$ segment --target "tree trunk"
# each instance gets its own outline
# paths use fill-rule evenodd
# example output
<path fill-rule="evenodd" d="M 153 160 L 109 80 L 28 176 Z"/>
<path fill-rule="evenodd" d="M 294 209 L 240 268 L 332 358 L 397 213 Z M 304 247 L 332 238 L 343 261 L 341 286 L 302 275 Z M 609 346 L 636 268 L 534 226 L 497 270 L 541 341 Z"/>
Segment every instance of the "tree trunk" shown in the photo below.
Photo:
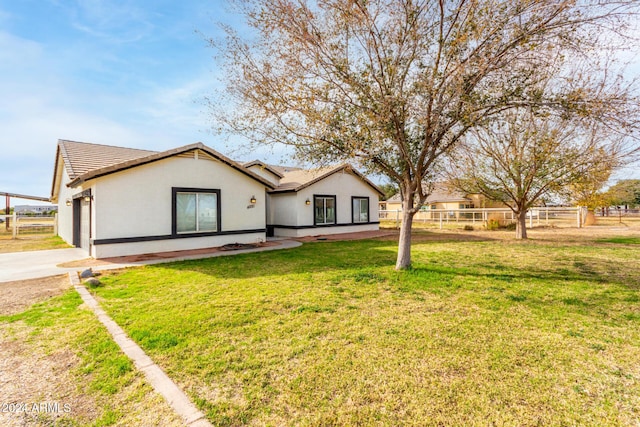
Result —
<path fill-rule="evenodd" d="M 411 236 L 413 216 L 416 214 L 405 208 L 403 211 L 403 216 L 400 231 L 398 247 L 398 255 L 395 269 L 400 270 L 409 268 L 411 265 Z"/>
<path fill-rule="evenodd" d="M 516 239 L 527 239 L 526 220 L 527 222 L 527 213 L 526 209 L 522 209 L 516 213 L 517 222 L 516 223 Z"/>

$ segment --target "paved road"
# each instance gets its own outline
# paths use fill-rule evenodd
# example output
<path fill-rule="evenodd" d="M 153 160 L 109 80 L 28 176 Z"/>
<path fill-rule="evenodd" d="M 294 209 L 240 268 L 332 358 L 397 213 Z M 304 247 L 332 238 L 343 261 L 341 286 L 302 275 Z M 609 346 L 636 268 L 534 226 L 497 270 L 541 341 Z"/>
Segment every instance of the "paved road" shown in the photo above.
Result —
<path fill-rule="evenodd" d="M 19 280 L 23 280 L 56 275 L 71 271 L 77 271 L 79 268 L 60 268 L 55 266 L 58 264 L 83 259 L 87 257 L 86 252 L 82 250 L 74 248 L 68 249 L 59 249 L 10 253 L 0 254 L 0 282 L 5 282 Z"/>

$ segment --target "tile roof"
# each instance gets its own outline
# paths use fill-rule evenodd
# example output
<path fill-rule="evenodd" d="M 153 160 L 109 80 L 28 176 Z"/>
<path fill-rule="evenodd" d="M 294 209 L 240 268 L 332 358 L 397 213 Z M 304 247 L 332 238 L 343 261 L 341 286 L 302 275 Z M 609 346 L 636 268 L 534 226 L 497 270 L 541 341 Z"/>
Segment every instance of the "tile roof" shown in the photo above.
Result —
<path fill-rule="evenodd" d="M 59 144 L 60 152 L 64 160 L 64 164 L 71 181 L 90 171 L 107 167 L 120 163 L 148 156 L 158 152 L 152 151 L 128 148 L 81 142 L 63 140 L 59 140 Z"/>
<path fill-rule="evenodd" d="M 378 187 L 350 165 L 346 164 L 336 166 L 305 170 L 296 167 L 274 166 L 265 164 L 257 160 L 243 164 L 238 163 L 230 159 L 201 143 L 192 144 L 161 152 L 104 145 L 64 140 L 59 140 L 58 149 L 70 179 L 68 185 L 73 187 L 85 181 L 194 150 L 200 150 L 253 178 L 271 188 L 271 192 L 280 192 L 299 191 L 335 173 L 341 172 L 347 172 L 359 177 L 379 193 L 384 194 Z M 275 188 L 273 183 L 248 169 L 248 167 L 257 164 L 261 165 L 281 177 L 279 185 Z M 52 191 L 52 196 L 55 191 L 55 175 Z"/>
<path fill-rule="evenodd" d="M 299 191 L 335 173 L 343 171 L 354 174 L 362 179 L 367 184 L 374 188 L 379 194 L 384 194 L 379 188 L 349 164 L 343 164 L 336 166 L 305 170 L 297 168 L 274 167 L 283 171 L 284 176 L 280 181 L 280 185 L 275 189 L 271 191 L 272 193 L 283 192 Z"/>
<path fill-rule="evenodd" d="M 60 140 L 58 147 L 71 180 L 67 185 L 73 187 L 85 181 L 103 176 L 191 151 L 199 150 L 252 178 L 264 184 L 269 188 L 273 188 L 274 184 L 218 152 L 200 143 L 191 144 L 161 152 L 133 149 L 88 143 Z"/>
<path fill-rule="evenodd" d="M 441 203 L 463 201 L 472 201 L 467 196 L 467 195 L 459 191 L 450 189 L 445 185 L 440 184 L 435 186 L 425 201 L 425 204 Z M 398 193 L 388 199 L 387 202 L 394 203 L 401 203 L 401 197 L 400 193 Z M 423 188 L 427 191 L 427 186 L 423 184 Z"/>

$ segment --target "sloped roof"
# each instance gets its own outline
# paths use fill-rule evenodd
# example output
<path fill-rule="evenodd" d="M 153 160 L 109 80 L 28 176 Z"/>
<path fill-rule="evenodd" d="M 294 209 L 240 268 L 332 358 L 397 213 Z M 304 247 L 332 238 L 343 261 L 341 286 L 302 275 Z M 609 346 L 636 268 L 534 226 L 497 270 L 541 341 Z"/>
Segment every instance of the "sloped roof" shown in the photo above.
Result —
<path fill-rule="evenodd" d="M 280 178 L 284 177 L 283 173 L 277 169 L 273 166 L 267 164 L 259 160 L 254 160 L 250 162 L 243 163 L 244 168 L 249 168 L 256 165 L 270 172 L 276 176 Z"/>
<path fill-rule="evenodd" d="M 308 187 L 336 173 L 344 171 L 355 175 L 362 179 L 367 184 L 380 194 L 384 194 L 380 188 L 379 188 L 353 167 L 347 164 L 337 166 L 305 170 L 298 168 L 289 168 L 288 172 L 283 172 L 284 176 L 280 181 L 280 185 L 270 193 L 289 192 L 296 192 Z"/>
<path fill-rule="evenodd" d="M 195 150 L 201 150 L 205 153 L 263 184 L 269 188 L 274 188 L 274 184 L 269 181 L 200 142 L 161 152 L 132 149 L 95 144 L 68 141 L 60 140 L 58 149 L 63 159 L 71 180 L 67 185 L 71 187 L 78 185 L 85 181 L 146 164 Z"/>
<path fill-rule="evenodd" d="M 145 150 L 105 145 L 64 140 L 59 140 L 58 147 L 63 159 L 66 170 L 71 180 L 73 180 L 82 175 L 90 171 L 108 167 L 120 163 L 148 156 L 157 153 L 156 151 Z"/>
<path fill-rule="evenodd" d="M 425 201 L 425 204 L 456 202 L 463 202 L 471 201 L 465 193 L 456 190 L 452 190 L 443 185 L 437 185 L 431 192 Z M 392 203 L 401 203 L 401 195 L 398 193 L 388 199 L 387 202 Z M 422 187 L 426 190 L 425 186 Z"/>

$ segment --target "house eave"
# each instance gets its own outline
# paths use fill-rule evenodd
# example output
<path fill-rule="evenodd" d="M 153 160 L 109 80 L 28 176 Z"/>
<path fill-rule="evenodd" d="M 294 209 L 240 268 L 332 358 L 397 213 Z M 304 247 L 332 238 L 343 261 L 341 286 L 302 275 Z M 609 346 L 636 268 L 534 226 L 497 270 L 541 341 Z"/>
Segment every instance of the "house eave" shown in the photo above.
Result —
<path fill-rule="evenodd" d="M 77 177 L 69 182 L 66 186 L 74 188 L 80 185 L 87 181 L 103 177 L 114 173 L 123 171 L 148 164 L 194 150 L 201 150 L 211 156 L 225 164 L 263 184 L 267 187 L 272 189 L 276 186 L 266 179 L 243 167 L 237 163 L 223 155 L 199 142 L 195 143 L 136 159 L 130 160 L 90 171 Z"/>

